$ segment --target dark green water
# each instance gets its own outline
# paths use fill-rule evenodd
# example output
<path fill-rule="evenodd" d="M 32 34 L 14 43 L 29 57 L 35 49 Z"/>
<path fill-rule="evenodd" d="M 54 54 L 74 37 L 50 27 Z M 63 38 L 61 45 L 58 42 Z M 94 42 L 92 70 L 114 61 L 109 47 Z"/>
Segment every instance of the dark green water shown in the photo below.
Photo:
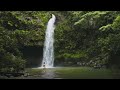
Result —
<path fill-rule="evenodd" d="M 87 67 L 55 67 L 57 68 L 42 69 L 35 69 L 37 68 L 31 69 L 26 69 L 30 75 L 27 77 L 25 78 L 32 79 L 115 79 L 120 78 L 120 72 L 118 71 L 114 71 L 114 70 L 112 71 L 108 69 L 95 69 Z"/>
<path fill-rule="evenodd" d="M 25 70 L 29 73 L 29 76 L 25 77 L 24 76 L 20 77 L 16 77 L 16 78 L 13 77 L 12 79 L 119 79 L 120 77 L 120 71 L 116 70 L 102 69 L 95 69 L 87 67 L 58 67 L 54 68 L 45 69 L 39 68 L 41 69 L 35 68 L 31 68 L 33 69 L 29 68 Z"/>

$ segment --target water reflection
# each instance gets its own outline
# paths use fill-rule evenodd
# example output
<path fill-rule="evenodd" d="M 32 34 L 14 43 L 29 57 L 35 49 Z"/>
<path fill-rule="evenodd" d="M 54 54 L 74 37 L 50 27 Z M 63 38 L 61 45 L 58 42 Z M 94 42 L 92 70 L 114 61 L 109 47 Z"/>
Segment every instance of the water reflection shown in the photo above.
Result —
<path fill-rule="evenodd" d="M 41 77 L 45 79 L 55 79 L 56 75 L 57 76 L 54 69 L 51 69 L 43 68 Z"/>

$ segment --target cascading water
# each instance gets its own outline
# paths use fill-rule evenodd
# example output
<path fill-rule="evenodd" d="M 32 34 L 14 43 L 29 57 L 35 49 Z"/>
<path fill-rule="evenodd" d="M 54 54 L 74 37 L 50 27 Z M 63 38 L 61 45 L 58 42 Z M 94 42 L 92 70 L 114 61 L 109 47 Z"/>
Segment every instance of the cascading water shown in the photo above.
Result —
<path fill-rule="evenodd" d="M 51 68 L 52 68 L 54 64 L 54 45 L 53 47 L 54 39 L 54 32 L 55 26 L 54 25 L 56 17 L 52 14 L 52 18 L 48 21 L 46 32 L 44 46 L 43 53 L 43 57 L 42 66 L 40 67 Z"/>

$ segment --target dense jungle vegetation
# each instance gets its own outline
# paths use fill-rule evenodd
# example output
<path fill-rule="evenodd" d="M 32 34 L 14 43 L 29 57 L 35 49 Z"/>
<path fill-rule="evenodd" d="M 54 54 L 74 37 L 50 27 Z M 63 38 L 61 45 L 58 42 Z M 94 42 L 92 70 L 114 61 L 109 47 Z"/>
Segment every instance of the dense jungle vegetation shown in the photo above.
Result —
<path fill-rule="evenodd" d="M 55 66 L 86 66 L 93 67 L 98 66 L 102 68 L 115 68 L 120 69 L 120 12 L 118 11 L 0 11 L 0 71 L 3 72 L 18 72 L 25 69 L 27 67 L 27 63 L 32 61 L 28 60 L 23 53 L 23 49 L 26 48 L 31 47 L 42 48 L 41 51 L 43 48 L 45 36 L 45 32 L 48 20 L 51 18 L 51 14 L 54 14 L 56 17 L 56 21 L 55 25 L 56 25 L 54 38 L 55 38 L 54 46 L 55 58 Z M 42 50 L 40 54 L 42 57 Z"/>

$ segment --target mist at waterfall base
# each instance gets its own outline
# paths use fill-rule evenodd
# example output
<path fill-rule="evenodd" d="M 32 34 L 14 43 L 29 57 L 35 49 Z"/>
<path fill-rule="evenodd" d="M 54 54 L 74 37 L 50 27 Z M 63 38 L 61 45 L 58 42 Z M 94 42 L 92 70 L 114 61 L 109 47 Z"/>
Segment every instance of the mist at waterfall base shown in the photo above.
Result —
<path fill-rule="evenodd" d="M 47 27 L 45 35 L 45 39 L 43 53 L 43 58 L 41 67 L 38 68 L 53 68 L 54 64 L 54 44 L 53 46 L 54 42 L 54 31 L 55 27 L 54 24 L 56 19 L 55 15 L 52 14 L 52 18 L 48 21 Z"/>

